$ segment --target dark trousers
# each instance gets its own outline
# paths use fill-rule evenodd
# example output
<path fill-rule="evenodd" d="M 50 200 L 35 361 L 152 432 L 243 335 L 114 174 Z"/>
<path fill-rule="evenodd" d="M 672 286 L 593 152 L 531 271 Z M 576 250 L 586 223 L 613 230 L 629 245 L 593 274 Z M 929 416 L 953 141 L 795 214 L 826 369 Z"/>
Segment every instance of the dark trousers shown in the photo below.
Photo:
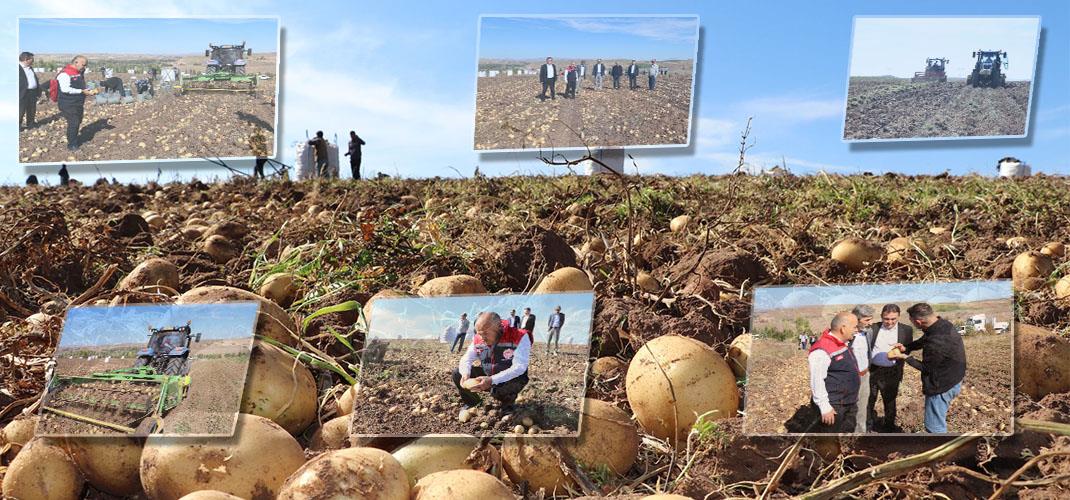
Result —
<path fill-rule="evenodd" d="M 267 162 L 267 158 L 256 158 L 254 165 L 254 178 L 263 179 L 265 176 L 264 171 L 264 167 Z"/>
<path fill-rule="evenodd" d="M 451 354 L 455 349 L 456 347 L 457 352 L 461 352 L 463 350 L 466 333 L 459 333 L 456 338 L 450 350 Z"/>
<path fill-rule="evenodd" d="M 316 158 L 317 165 L 317 169 L 319 177 L 324 178 L 328 178 L 330 175 L 329 163 L 327 158 Z"/>
<path fill-rule="evenodd" d="M 501 384 L 493 385 L 490 390 L 490 396 L 504 405 L 510 405 L 514 403 L 521 390 L 525 387 L 528 382 L 528 375 L 525 373 L 517 377 Z M 459 393 L 463 403 L 469 406 L 474 406 L 481 403 L 481 398 L 477 393 L 467 390 L 460 385 L 461 379 L 461 375 L 456 367 L 453 372 L 453 382 Z M 474 378 L 486 375 L 481 367 L 472 367 L 470 371 L 469 378 Z"/>
<path fill-rule="evenodd" d="M 361 155 L 350 155 L 350 163 L 352 178 L 358 180 L 361 178 L 360 173 L 361 159 L 362 161 Z"/>
<path fill-rule="evenodd" d="M 894 367 L 883 367 L 870 364 L 870 392 L 867 405 L 867 428 L 874 429 L 877 416 L 876 409 L 876 401 L 879 394 L 883 402 L 884 429 L 889 430 L 894 428 L 897 415 L 896 400 L 902 376 L 901 368 Z"/>
<path fill-rule="evenodd" d="M 638 88 L 637 79 L 637 75 L 630 75 L 628 76 L 629 80 L 629 87 L 630 89 L 634 89 Z"/>
<path fill-rule="evenodd" d="M 569 82 L 566 84 L 565 97 L 570 97 L 575 98 L 576 94 L 576 82 Z"/>
<path fill-rule="evenodd" d="M 811 402 L 811 404 L 817 417 L 816 423 L 812 428 L 814 433 L 833 433 L 837 434 L 854 432 L 856 424 L 857 402 L 853 402 L 849 404 L 832 404 L 835 415 L 834 423 L 830 426 L 823 423 L 820 419 L 820 415 L 821 411 L 817 405 Z"/>
<path fill-rule="evenodd" d="M 620 76 L 618 75 L 613 75 L 613 88 L 620 88 Z"/>
<path fill-rule="evenodd" d="M 649 90 L 654 90 L 656 82 L 656 76 L 652 75 L 648 76 L 648 82 Z"/>
<path fill-rule="evenodd" d="M 555 99 L 556 89 L 556 78 L 552 79 L 547 79 L 542 82 L 542 89 L 541 98 L 545 99 L 546 97 L 547 90 L 550 90 L 550 99 Z"/>
<path fill-rule="evenodd" d="M 36 105 L 38 96 L 37 89 L 32 90 L 28 90 L 24 95 L 20 97 L 19 106 L 19 126 L 21 127 L 23 123 L 23 117 L 25 117 L 25 126 L 28 128 L 35 126 Z"/>
<path fill-rule="evenodd" d="M 66 131 L 67 144 L 69 148 L 75 148 L 79 146 L 78 134 L 84 114 L 84 107 L 80 105 L 74 105 L 67 107 L 60 107 L 59 112 L 67 122 Z"/>

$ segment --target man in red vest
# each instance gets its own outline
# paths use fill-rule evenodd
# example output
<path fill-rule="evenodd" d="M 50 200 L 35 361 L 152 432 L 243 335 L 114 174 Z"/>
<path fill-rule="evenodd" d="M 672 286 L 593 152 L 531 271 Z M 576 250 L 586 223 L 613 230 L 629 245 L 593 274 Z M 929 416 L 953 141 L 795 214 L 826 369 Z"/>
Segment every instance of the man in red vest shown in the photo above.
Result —
<path fill-rule="evenodd" d="M 87 60 L 85 56 L 78 55 L 72 59 L 71 63 L 58 73 L 56 79 L 58 86 L 57 103 L 60 114 L 66 121 L 66 135 L 69 151 L 76 151 L 79 147 L 79 131 L 84 114 L 85 97 L 94 93 L 88 89 L 84 76 Z"/>
<path fill-rule="evenodd" d="M 819 425 L 815 432 L 824 433 L 849 433 L 855 430 L 858 395 L 861 381 L 856 360 L 849 345 L 857 330 L 858 318 L 850 312 L 840 312 L 835 315 L 828 330 L 811 346 L 808 357 L 812 403 L 821 415 Z"/>
<path fill-rule="evenodd" d="M 509 320 L 504 320 L 495 312 L 485 312 L 480 314 L 475 323 L 476 334 L 473 341 L 468 347 L 453 374 L 453 381 L 458 390 L 465 409 L 479 405 L 483 400 L 476 392 L 487 392 L 502 405 L 503 411 L 511 411 L 519 393 L 528 382 L 528 363 L 531 347 L 531 341 L 527 330 L 511 327 Z M 467 388 L 463 385 L 471 379 L 475 379 L 476 384 Z M 472 366 L 477 359 L 480 366 Z"/>

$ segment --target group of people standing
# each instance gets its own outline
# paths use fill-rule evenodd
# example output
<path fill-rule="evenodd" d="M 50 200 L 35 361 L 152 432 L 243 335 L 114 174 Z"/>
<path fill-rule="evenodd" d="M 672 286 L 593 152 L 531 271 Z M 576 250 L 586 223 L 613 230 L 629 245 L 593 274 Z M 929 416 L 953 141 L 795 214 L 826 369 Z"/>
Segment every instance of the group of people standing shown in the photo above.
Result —
<path fill-rule="evenodd" d="M 78 55 L 56 75 L 57 92 L 55 98 L 59 112 L 66 122 L 66 131 L 67 149 L 72 152 L 80 149 L 79 134 L 84 115 L 85 97 L 96 92 L 88 89 L 85 77 L 85 70 L 88 63 L 86 56 Z M 34 54 L 26 51 L 19 54 L 19 124 L 21 129 L 25 120 L 25 129 L 36 128 L 36 105 L 41 96 L 42 86 L 33 67 Z"/>
<path fill-rule="evenodd" d="M 539 68 L 539 78 L 542 88 L 540 99 L 545 100 L 549 89 L 549 99 L 555 99 L 557 93 L 556 86 L 558 77 L 564 78 L 565 82 L 564 98 L 575 98 L 579 81 L 587 78 L 587 67 L 585 63 L 570 63 L 562 69 L 554 63 L 553 57 L 547 57 L 545 63 Z M 603 90 L 606 75 L 611 76 L 614 90 L 621 88 L 621 77 L 627 75 L 629 82 L 629 89 L 634 90 L 639 88 L 637 81 L 640 74 L 640 68 L 634 59 L 626 68 L 617 62 L 609 69 L 600 58 L 591 69 L 595 90 Z M 662 70 L 653 58 L 646 71 L 648 76 L 648 90 L 655 90 L 657 76 L 667 74 L 667 70 Z"/>
<path fill-rule="evenodd" d="M 900 307 L 894 303 L 882 307 L 879 323 L 873 323 L 874 309 L 868 305 L 858 305 L 851 311 L 836 314 L 827 330 L 810 345 L 808 357 L 812 405 L 820 415 L 816 432 L 831 433 L 903 432 L 896 423 L 898 390 L 904 374 L 904 364 L 908 364 L 920 371 L 923 392 L 925 399 L 924 424 L 927 433 L 947 433 L 947 413 L 952 400 L 959 395 L 966 370 L 966 356 L 963 341 L 952 323 L 936 315 L 929 303 L 917 303 L 906 310 L 912 325 L 900 323 Z M 881 425 L 877 425 L 876 402 L 879 396 L 883 401 L 883 417 Z M 920 361 L 910 356 L 913 351 L 924 351 Z M 913 340 L 914 327 L 923 331 L 922 337 Z"/>

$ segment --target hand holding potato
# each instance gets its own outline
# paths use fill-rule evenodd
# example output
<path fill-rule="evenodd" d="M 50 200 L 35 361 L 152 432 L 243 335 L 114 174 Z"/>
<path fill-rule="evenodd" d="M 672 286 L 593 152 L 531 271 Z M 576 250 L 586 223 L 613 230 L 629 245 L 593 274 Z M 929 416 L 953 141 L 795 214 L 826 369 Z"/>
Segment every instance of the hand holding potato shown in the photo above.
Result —
<path fill-rule="evenodd" d="M 483 376 L 476 379 L 480 382 L 471 389 L 479 392 L 490 390 L 492 383 L 491 377 L 487 376 Z"/>

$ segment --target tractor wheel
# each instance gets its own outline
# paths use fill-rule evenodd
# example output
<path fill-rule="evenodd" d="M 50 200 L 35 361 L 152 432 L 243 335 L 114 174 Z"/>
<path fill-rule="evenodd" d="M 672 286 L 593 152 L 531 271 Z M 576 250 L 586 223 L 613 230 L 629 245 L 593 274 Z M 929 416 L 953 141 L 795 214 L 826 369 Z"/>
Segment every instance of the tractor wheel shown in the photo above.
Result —
<path fill-rule="evenodd" d="M 184 369 L 187 361 L 185 358 L 172 358 L 168 360 L 163 372 L 167 375 L 183 375 L 183 367 Z"/>

